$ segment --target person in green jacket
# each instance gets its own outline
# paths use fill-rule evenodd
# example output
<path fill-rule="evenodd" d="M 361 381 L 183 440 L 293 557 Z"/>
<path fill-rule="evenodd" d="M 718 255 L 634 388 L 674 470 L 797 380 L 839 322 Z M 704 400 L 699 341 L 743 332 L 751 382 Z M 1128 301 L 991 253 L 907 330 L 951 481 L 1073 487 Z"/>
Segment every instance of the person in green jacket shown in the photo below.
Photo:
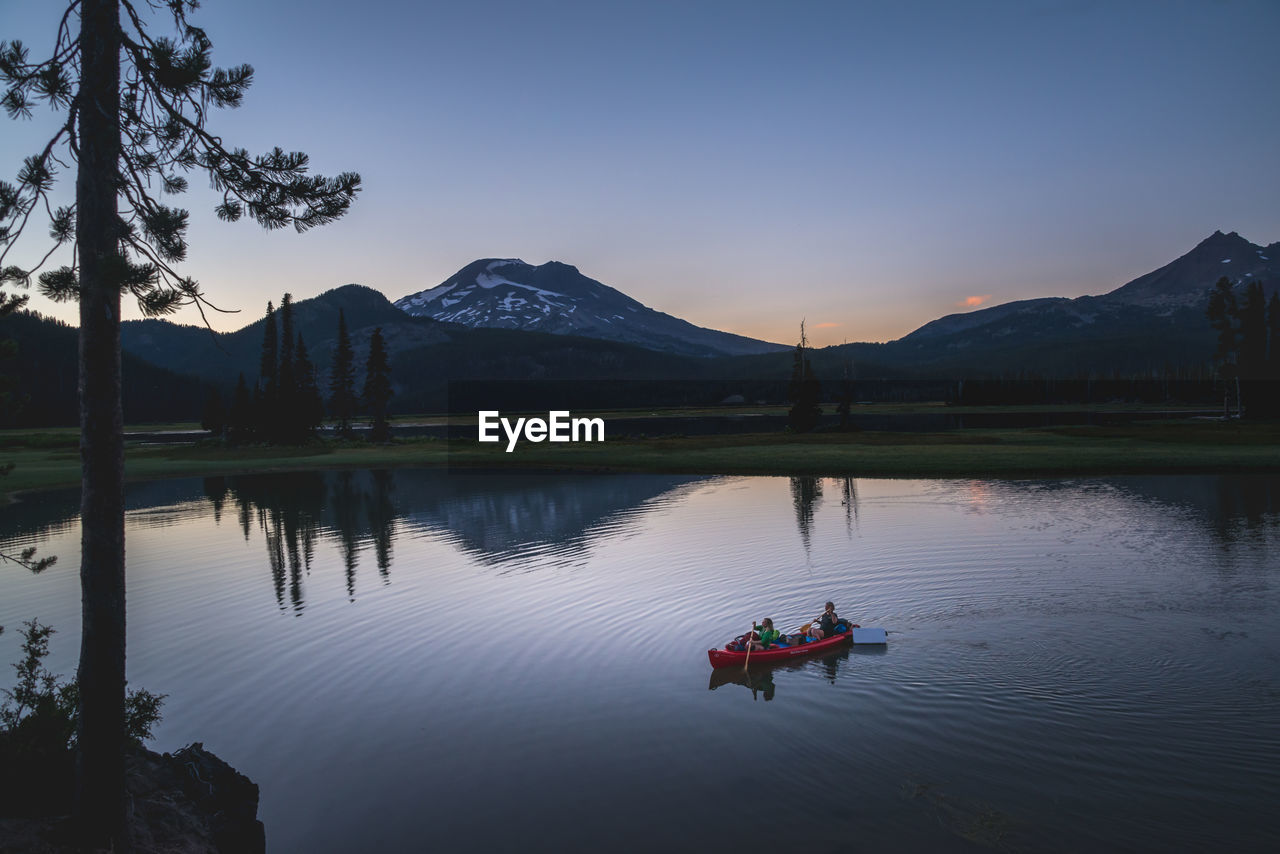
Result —
<path fill-rule="evenodd" d="M 753 625 L 753 634 L 746 648 L 759 650 L 768 649 L 770 645 L 776 642 L 781 633 L 774 629 L 772 618 L 764 618 L 759 625 Z"/>

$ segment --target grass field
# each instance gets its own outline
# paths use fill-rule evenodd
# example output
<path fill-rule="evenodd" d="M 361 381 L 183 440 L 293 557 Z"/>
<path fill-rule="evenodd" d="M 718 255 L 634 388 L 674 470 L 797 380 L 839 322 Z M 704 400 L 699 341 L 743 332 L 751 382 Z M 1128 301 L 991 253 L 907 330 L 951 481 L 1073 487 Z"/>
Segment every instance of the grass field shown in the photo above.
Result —
<path fill-rule="evenodd" d="M 1104 427 L 1081 426 L 1026 429 L 959 430 L 937 433 L 866 432 L 795 435 L 780 433 L 720 436 L 609 440 L 593 444 L 521 444 L 510 454 L 500 445 L 433 439 L 401 440 L 387 446 L 327 441 L 294 448 L 260 447 L 231 448 L 218 444 L 126 446 L 126 477 L 136 479 L 316 469 L 383 467 L 521 469 L 737 474 L 800 474 L 905 477 L 1046 477 L 1132 473 L 1280 472 L 1280 424 L 1198 420 L 1156 421 Z M 6 493 L 78 484 L 80 474 L 76 431 L 74 430 L 0 432 L 0 464 L 13 463 L 14 469 L 0 484 Z"/>

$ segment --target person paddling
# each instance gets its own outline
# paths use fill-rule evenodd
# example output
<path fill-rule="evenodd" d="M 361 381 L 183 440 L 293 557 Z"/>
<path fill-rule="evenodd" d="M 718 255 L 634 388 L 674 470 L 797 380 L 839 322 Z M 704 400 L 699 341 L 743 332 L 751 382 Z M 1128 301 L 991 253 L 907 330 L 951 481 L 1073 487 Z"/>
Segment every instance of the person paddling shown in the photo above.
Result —
<path fill-rule="evenodd" d="M 825 603 L 824 612 L 813 621 L 818 625 L 811 629 L 811 635 L 818 639 L 829 637 L 836 633 L 835 629 L 840 620 L 835 611 L 834 604 L 829 601 Z"/>
<path fill-rule="evenodd" d="M 768 649 L 770 645 L 776 642 L 780 635 L 778 631 L 774 629 L 773 621 L 769 618 L 764 618 L 759 625 L 753 625 L 753 633 L 746 643 L 745 648 L 760 650 Z"/>

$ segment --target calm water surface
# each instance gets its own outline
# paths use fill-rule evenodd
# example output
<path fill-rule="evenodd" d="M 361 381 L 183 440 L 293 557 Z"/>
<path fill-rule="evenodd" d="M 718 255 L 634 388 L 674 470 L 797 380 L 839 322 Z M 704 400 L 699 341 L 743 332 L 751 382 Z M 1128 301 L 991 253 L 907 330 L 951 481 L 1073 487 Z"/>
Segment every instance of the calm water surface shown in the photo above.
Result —
<path fill-rule="evenodd" d="M 1280 838 L 1280 580 L 1280 479 L 1272 477 L 1157 477 L 1024 482 L 449 474 L 400 470 L 177 480 L 131 486 L 128 519 L 130 683 L 169 695 L 154 747 L 168 751 L 198 739 L 260 784 L 269 848 L 276 851 L 437 850 L 843 850 L 891 851 L 1277 850 Z M 0 566 L 0 660 L 17 661 L 20 622 L 33 616 L 56 627 L 50 666 L 71 674 L 77 657 L 79 609 L 76 495 L 49 492 L 0 511 L 0 547 L 34 544 L 60 561 L 40 576 Z M 712 674 L 705 653 L 765 615 L 789 629 L 817 613 L 828 598 L 856 622 L 888 628 L 890 644 L 770 669 Z"/>

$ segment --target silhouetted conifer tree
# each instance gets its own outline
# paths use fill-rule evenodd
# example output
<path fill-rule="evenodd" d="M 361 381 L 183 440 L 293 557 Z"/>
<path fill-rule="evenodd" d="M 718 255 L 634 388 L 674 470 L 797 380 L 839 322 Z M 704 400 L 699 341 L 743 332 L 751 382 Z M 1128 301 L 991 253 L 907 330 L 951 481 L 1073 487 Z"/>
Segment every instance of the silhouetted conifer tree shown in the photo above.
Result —
<path fill-rule="evenodd" d="M 122 294 L 132 295 L 147 316 L 168 313 L 185 303 L 207 304 L 195 280 L 174 270 L 185 258 L 188 211 L 162 204 L 160 191 L 177 194 L 187 189 L 186 171 L 205 172 L 223 197 L 215 212 L 224 220 L 237 220 L 245 213 L 269 229 L 291 224 L 300 230 L 337 219 L 346 211 L 359 188 L 359 177 L 348 173 L 332 179 L 309 175 L 306 155 L 275 150 L 255 158 L 205 129 L 213 107 L 238 106 L 253 77 L 251 67 L 214 68 L 208 35 L 186 19 L 197 4 L 188 0 L 73 0 L 64 4 L 48 59 L 33 62 L 21 42 L 0 42 L 0 78 L 6 90 L 0 100 L 10 117 L 30 117 L 39 102 L 67 115 L 38 153 L 26 159 L 15 185 L 0 183 L 0 278 L 26 285 L 37 270 L 3 266 L 5 255 L 39 211 L 47 212 L 54 246 L 75 240 L 72 265 L 39 274 L 40 290 L 53 299 L 79 301 L 79 397 L 81 432 L 81 562 L 82 612 L 75 814 L 79 848 L 129 848 L 125 777 L 125 576 L 120 324 Z M 75 204 L 54 209 L 51 202 L 57 167 L 76 163 Z M 173 37 L 154 36 L 150 12 L 163 9 L 161 20 L 176 31 Z"/>
<path fill-rule="evenodd" d="M 1267 306 L 1266 328 L 1268 341 L 1263 380 L 1261 384 L 1262 406 L 1261 416 L 1272 418 L 1280 417 L 1280 291 L 1276 291 L 1272 296 Z"/>
<path fill-rule="evenodd" d="M 380 327 L 376 327 L 371 335 L 368 356 L 366 363 L 366 377 L 362 396 L 372 419 L 371 432 L 371 440 L 377 442 L 387 442 L 390 438 L 390 429 L 388 421 L 388 404 L 393 394 L 390 378 L 390 367 Z"/>
<path fill-rule="evenodd" d="M 264 320 L 264 330 L 260 361 L 259 377 L 256 388 L 258 395 L 257 425 L 261 436 L 269 440 L 274 438 L 277 412 L 279 352 L 279 334 L 276 316 L 271 300 L 269 300 Z"/>
<path fill-rule="evenodd" d="M 4 423 L 5 418 L 15 416 L 19 406 L 19 402 L 13 390 L 16 386 L 16 381 L 11 372 L 11 367 L 18 350 L 17 343 L 10 339 L 0 338 L 0 423 Z M 0 320 L 26 305 L 29 298 L 27 295 L 7 294 L 0 290 Z M 0 285 L 6 281 L 0 272 Z"/>
<path fill-rule="evenodd" d="M 1280 290 L 1272 294 L 1268 307 L 1268 329 L 1269 333 L 1268 364 L 1269 369 L 1268 375 L 1271 380 L 1280 382 Z"/>
<path fill-rule="evenodd" d="M 323 420 L 323 401 L 318 388 L 313 364 L 310 360 L 302 336 L 298 334 L 295 357 L 295 366 L 297 383 L 296 398 L 297 422 L 304 438 L 312 436 Z"/>
<path fill-rule="evenodd" d="M 1255 281 L 1248 284 L 1243 305 L 1239 308 L 1239 367 L 1242 413 L 1245 417 L 1262 417 L 1267 415 L 1270 408 L 1266 395 L 1268 332 L 1265 296 L 1262 283 Z"/>
<path fill-rule="evenodd" d="M 337 422 L 337 429 L 342 436 L 351 435 L 351 422 L 355 414 L 357 402 L 354 389 L 354 356 L 347 330 L 344 313 L 340 309 L 337 339 L 331 371 L 330 382 L 330 412 Z"/>
<path fill-rule="evenodd" d="M 24 402 L 13 390 L 16 381 L 9 372 L 9 363 L 19 350 L 15 341 L 0 338 L 0 425 L 16 417 Z M 36 547 L 29 547 L 16 554 L 0 552 L 0 562 L 6 561 L 19 564 L 37 573 L 56 562 L 56 557 L 35 559 Z M 0 290 L 0 319 L 15 312 L 25 304 L 29 298 L 25 295 L 7 294 Z M 5 477 L 14 469 L 13 462 L 0 462 L 0 477 Z M 4 275 L 0 275 L 0 284 L 5 281 Z"/>
<path fill-rule="evenodd" d="M 1243 379 L 1250 380 L 1259 379 L 1265 372 L 1267 356 L 1267 323 L 1265 298 L 1262 283 L 1254 281 L 1247 286 L 1244 305 L 1240 309 L 1239 317 L 1240 357 L 1240 372 Z"/>
<path fill-rule="evenodd" d="M 1206 313 L 1211 326 L 1218 334 L 1214 360 L 1220 377 L 1224 384 L 1224 415 L 1230 415 L 1230 396 L 1234 386 L 1238 400 L 1239 335 L 1236 323 L 1239 311 L 1232 285 L 1228 278 L 1222 276 L 1211 291 Z"/>
<path fill-rule="evenodd" d="M 821 389 L 806 352 L 807 340 L 802 322 L 800 340 L 795 349 L 793 368 L 788 397 L 793 404 L 788 414 L 789 426 L 796 432 L 809 432 L 816 426 L 822 411 L 819 405 Z"/>
<path fill-rule="evenodd" d="M 1277 321 L 1269 312 L 1262 283 L 1254 281 L 1246 285 L 1243 305 L 1238 301 L 1230 280 L 1222 276 L 1211 291 L 1206 313 L 1211 325 L 1218 333 L 1215 360 L 1219 375 L 1224 381 L 1224 414 L 1229 414 L 1229 399 L 1231 391 L 1235 391 L 1237 412 L 1241 416 L 1264 417 L 1274 413 L 1273 390 L 1267 381 L 1270 377 L 1274 338 L 1271 331 Z"/>
<path fill-rule="evenodd" d="M 296 405 L 297 383 L 295 368 L 295 341 L 292 299 L 290 293 L 284 293 L 279 311 L 280 331 L 279 356 L 277 376 L 275 441 L 296 442 L 303 440 L 305 431 L 300 422 Z"/>
<path fill-rule="evenodd" d="M 310 439 L 323 420 L 323 402 L 317 387 L 314 367 L 307 354 L 300 335 L 295 335 L 292 296 L 286 293 L 277 312 L 269 301 L 264 327 L 264 335 L 260 366 L 260 380 L 254 391 L 254 431 L 258 439 L 274 443 L 301 443 Z"/>

